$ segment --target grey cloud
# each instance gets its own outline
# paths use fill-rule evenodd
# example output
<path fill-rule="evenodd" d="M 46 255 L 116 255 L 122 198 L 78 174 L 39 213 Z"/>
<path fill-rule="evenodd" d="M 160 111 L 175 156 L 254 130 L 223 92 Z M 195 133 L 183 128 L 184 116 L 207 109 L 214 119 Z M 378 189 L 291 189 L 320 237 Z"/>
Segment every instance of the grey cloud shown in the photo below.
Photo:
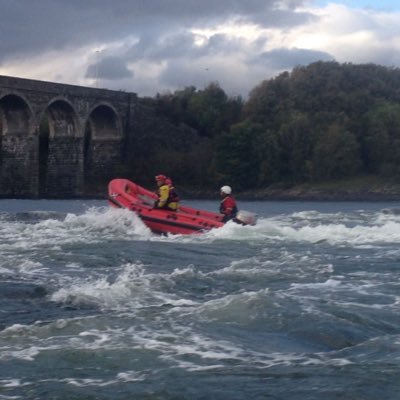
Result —
<path fill-rule="evenodd" d="M 194 51 L 195 43 L 195 36 L 189 32 L 182 32 L 182 33 L 171 35 L 164 37 L 156 37 L 151 35 L 143 36 L 126 54 L 131 61 L 136 61 L 142 59 L 157 61 L 174 57 L 186 56 Z"/>
<path fill-rule="evenodd" d="M 2 39 L 0 42 L 0 53 L 2 57 L 9 55 L 17 55 L 22 53 L 29 54 L 37 54 L 38 51 L 43 51 L 51 49 L 61 49 L 70 44 L 72 45 L 83 44 L 94 40 L 101 31 L 102 20 L 100 18 L 97 27 L 94 21 L 100 16 L 96 11 L 87 16 L 79 9 L 72 8 L 69 3 L 61 4 L 57 1 L 45 0 L 35 2 L 4 0 L 0 0 L 0 36 Z"/>
<path fill-rule="evenodd" d="M 381 45 L 383 46 L 376 47 L 364 48 L 358 51 L 356 55 L 355 53 L 353 59 L 355 63 L 375 63 L 380 65 L 384 65 L 388 67 L 398 67 L 400 64 L 400 56 L 399 52 L 395 51 L 389 46 Z"/>
<path fill-rule="evenodd" d="M 179 62 L 172 60 L 168 63 L 166 68 L 161 74 L 159 78 L 161 84 L 178 88 L 193 85 L 197 87 L 203 86 L 208 81 L 209 77 L 206 68 L 202 65 L 196 65 L 196 63 L 188 61 L 184 62 Z"/>
<path fill-rule="evenodd" d="M 234 52 L 241 51 L 247 46 L 242 39 L 233 38 L 225 34 L 216 34 L 211 36 L 204 46 L 204 49 L 209 53 L 230 53 Z"/>
<path fill-rule="evenodd" d="M 295 12 L 292 10 L 277 10 L 272 9 L 250 17 L 251 22 L 255 23 L 262 27 L 278 27 L 287 28 L 311 22 L 317 20 L 316 16 L 309 13 L 303 12 Z"/>
<path fill-rule="evenodd" d="M 279 70 L 290 69 L 297 65 L 305 65 L 317 61 L 330 61 L 334 60 L 333 56 L 325 52 L 304 49 L 292 48 L 294 49 L 281 48 L 262 53 L 255 58 L 254 58 L 249 62 L 265 65 L 269 68 L 279 71 Z"/>
<path fill-rule="evenodd" d="M 133 72 L 127 68 L 125 61 L 118 57 L 108 56 L 103 58 L 97 63 L 89 65 L 89 66 L 86 72 L 86 76 L 87 78 L 111 80 L 118 80 L 133 77 Z"/>
<path fill-rule="evenodd" d="M 265 52 L 270 35 L 255 37 L 253 41 L 223 34 L 215 34 L 199 43 L 196 36 L 192 33 L 194 29 L 213 28 L 225 22 L 246 22 L 256 24 L 264 28 L 282 28 L 290 33 L 292 27 L 306 24 L 315 19 L 315 15 L 300 11 L 299 6 L 311 4 L 309 0 L 114 0 L 0 0 L 0 63 L 7 67 L 15 64 L 15 58 L 30 61 L 29 57 L 33 55 L 44 60 L 48 58 L 45 51 L 57 50 L 61 59 L 69 54 L 78 54 L 80 66 L 86 65 L 91 58 L 91 64 L 86 70 L 86 78 L 97 78 L 106 80 L 109 88 L 148 92 L 193 85 L 200 87 L 211 81 L 218 80 L 224 88 L 245 92 L 261 80 L 298 65 L 305 65 L 318 60 L 333 60 L 332 56 L 326 52 L 294 48 L 283 48 Z M 366 14 L 363 19 L 355 18 L 356 27 L 344 20 L 338 34 L 371 28 L 387 46 L 360 48 L 353 52 L 337 51 L 337 58 L 342 54 L 344 59 L 339 61 L 374 62 L 397 66 L 400 62 L 397 53 L 391 50 L 390 38 L 396 37 L 397 25 L 393 24 L 384 30 L 374 25 L 375 19 Z M 67 79 L 81 79 L 85 68 L 81 67 Z M 96 49 L 104 49 L 98 61 L 94 61 Z M 129 69 L 129 65 L 134 65 L 135 73 Z M 31 63 L 32 72 L 36 66 Z M 41 70 L 46 70 L 42 63 Z"/>
<path fill-rule="evenodd" d="M 181 33 L 183 34 L 171 35 L 163 38 L 151 37 L 144 37 L 137 43 L 126 53 L 126 57 L 131 61 L 146 60 L 146 61 L 157 62 L 173 59 L 188 57 L 192 60 L 203 57 L 243 52 L 249 44 L 240 39 L 231 37 L 224 34 L 216 34 L 207 39 L 200 45 L 196 45 L 195 41 L 196 37 L 191 33 Z M 264 41 L 255 41 L 255 43 L 264 43 Z"/>
<path fill-rule="evenodd" d="M 170 61 L 165 69 L 159 77 L 158 87 L 165 87 L 171 89 L 180 89 L 187 86 L 194 86 L 198 88 L 203 88 L 211 82 L 218 82 L 227 93 L 235 96 L 239 95 L 246 96 L 249 90 L 264 79 L 266 78 L 267 73 L 264 69 L 254 70 L 247 69 L 233 56 L 228 58 L 223 57 L 219 59 L 209 60 L 210 62 L 206 65 L 195 60 L 185 60 L 184 62 Z M 237 68 L 232 68 L 232 65 L 237 65 Z"/>
<path fill-rule="evenodd" d="M 120 40 L 130 35 L 139 37 L 151 33 L 156 36 L 195 26 L 210 26 L 234 17 L 264 23 L 259 16 L 270 16 L 268 24 L 276 24 L 299 23 L 303 16 L 295 12 L 294 6 L 301 5 L 303 1 L 287 1 L 287 10 L 277 12 L 283 17 L 276 18 L 276 5 L 286 2 L 275 0 L 205 0 L 201 1 L 195 0 L 87 0 L 83 1 L 73 0 L 42 0 L 38 1 L 26 0 L 0 0 L 0 58 L 26 53 L 35 53 L 51 49 L 60 49 L 70 46 L 80 46 L 87 44 Z"/>

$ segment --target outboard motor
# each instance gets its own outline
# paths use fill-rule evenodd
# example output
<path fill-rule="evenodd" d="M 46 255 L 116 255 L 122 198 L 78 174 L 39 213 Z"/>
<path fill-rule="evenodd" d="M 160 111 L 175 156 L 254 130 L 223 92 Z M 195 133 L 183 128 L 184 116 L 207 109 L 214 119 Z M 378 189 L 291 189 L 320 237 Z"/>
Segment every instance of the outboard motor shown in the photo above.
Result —
<path fill-rule="evenodd" d="M 235 220 L 235 222 L 245 225 L 255 225 L 257 221 L 257 214 L 247 211 L 240 210 L 237 214 L 234 220 Z"/>

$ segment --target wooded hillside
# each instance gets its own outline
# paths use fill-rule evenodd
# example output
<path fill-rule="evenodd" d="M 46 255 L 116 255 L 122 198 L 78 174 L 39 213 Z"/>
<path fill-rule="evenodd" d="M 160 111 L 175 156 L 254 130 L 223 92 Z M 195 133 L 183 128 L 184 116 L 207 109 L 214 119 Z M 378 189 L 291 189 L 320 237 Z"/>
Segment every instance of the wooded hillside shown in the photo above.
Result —
<path fill-rule="evenodd" d="M 342 64 L 334 62 L 317 62 L 305 67 L 297 67 L 291 72 L 285 72 L 273 79 L 265 80 L 252 90 L 248 99 L 230 98 L 217 83 L 212 83 L 202 90 L 191 87 L 172 93 L 159 95 L 151 99 L 141 99 L 142 104 L 156 110 L 157 117 L 164 122 L 166 129 L 162 136 L 152 132 L 158 138 L 149 143 L 146 157 L 138 155 L 125 166 L 129 175 L 143 181 L 143 170 L 149 175 L 162 172 L 172 176 L 179 185 L 194 188 L 214 188 L 221 184 L 231 184 L 237 191 L 264 188 L 272 184 L 282 183 L 290 185 L 314 182 L 323 182 L 362 175 L 371 175 L 395 178 L 400 176 L 400 70 L 371 64 L 364 65 Z"/>

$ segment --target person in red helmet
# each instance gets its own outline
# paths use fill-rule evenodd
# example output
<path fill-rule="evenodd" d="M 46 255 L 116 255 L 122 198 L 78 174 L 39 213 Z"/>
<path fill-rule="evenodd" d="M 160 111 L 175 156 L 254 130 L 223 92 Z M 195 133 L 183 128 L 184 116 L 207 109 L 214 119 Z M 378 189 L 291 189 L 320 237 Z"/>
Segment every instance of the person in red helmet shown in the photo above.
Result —
<path fill-rule="evenodd" d="M 170 179 L 164 175 L 157 175 L 155 178 L 158 188 L 157 192 L 158 198 L 154 205 L 155 208 L 164 209 L 172 211 L 177 211 L 179 207 L 179 199 L 174 188 Z"/>
<path fill-rule="evenodd" d="M 222 222 L 226 222 L 236 217 L 238 210 L 237 205 L 235 199 L 231 196 L 232 190 L 230 186 L 222 186 L 220 189 L 220 194 L 222 198 L 219 211 L 223 216 Z"/>

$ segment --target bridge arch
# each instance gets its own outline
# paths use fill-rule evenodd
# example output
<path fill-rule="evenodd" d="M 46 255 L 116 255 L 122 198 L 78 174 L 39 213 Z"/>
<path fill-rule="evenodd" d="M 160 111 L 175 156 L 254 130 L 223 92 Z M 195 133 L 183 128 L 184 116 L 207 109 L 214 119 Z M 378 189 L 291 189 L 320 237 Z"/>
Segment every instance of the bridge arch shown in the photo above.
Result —
<path fill-rule="evenodd" d="M 117 112 L 112 105 L 102 102 L 93 106 L 88 114 L 85 125 L 84 134 L 83 156 L 84 162 L 84 186 L 90 192 L 94 192 L 98 191 L 105 190 L 108 181 L 115 176 L 115 167 L 121 162 L 122 140 L 123 137 L 121 121 Z M 98 188 L 93 187 L 93 182 L 97 182 Z"/>
<path fill-rule="evenodd" d="M 53 138 L 58 137 L 76 137 L 81 136 L 81 132 L 78 114 L 72 104 L 66 99 L 60 97 L 52 99 L 47 106 L 44 112 L 44 119 L 47 119 L 49 131 L 49 136 Z"/>
<path fill-rule="evenodd" d="M 63 196 L 67 197 L 81 193 L 82 178 L 81 180 L 82 160 L 82 130 L 79 117 L 74 107 L 68 100 L 61 97 L 56 97 L 49 102 L 46 108 L 42 113 L 39 127 L 38 164 L 39 162 L 38 185 L 39 197 L 44 197 Z"/>
<path fill-rule="evenodd" d="M 11 92 L 0 97 L 0 105 L 1 133 L 2 135 L 13 134 L 33 134 L 35 127 L 33 112 L 28 102 L 24 97 L 24 96 L 15 92 Z"/>
<path fill-rule="evenodd" d="M 89 129 L 94 139 L 101 139 L 118 140 L 122 135 L 122 129 L 120 120 L 117 112 L 111 104 L 103 102 L 97 104 L 93 106 L 88 115 L 86 123 L 86 127 L 85 131 Z"/>
<path fill-rule="evenodd" d="M 28 197 L 31 192 L 35 190 L 35 172 L 31 165 L 35 163 L 36 149 L 36 139 L 34 135 L 36 130 L 36 124 L 34 114 L 30 105 L 23 95 L 13 91 L 1 95 L 0 100 L 0 188 L 2 195 L 13 195 L 17 187 L 21 197 Z"/>

